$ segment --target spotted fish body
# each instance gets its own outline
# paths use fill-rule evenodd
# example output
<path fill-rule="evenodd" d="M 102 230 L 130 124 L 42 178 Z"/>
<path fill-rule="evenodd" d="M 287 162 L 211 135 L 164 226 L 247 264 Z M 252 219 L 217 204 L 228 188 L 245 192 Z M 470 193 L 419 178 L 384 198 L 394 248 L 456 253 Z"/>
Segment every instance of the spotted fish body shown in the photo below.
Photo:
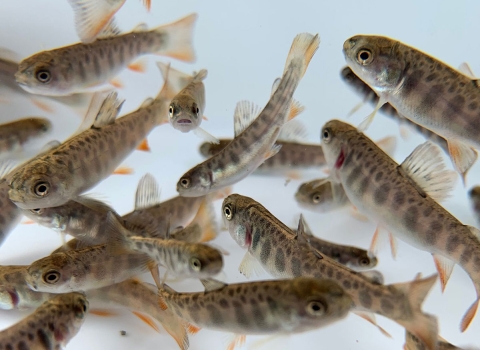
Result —
<path fill-rule="evenodd" d="M 420 125 L 413 122 L 399 114 L 395 108 L 390 104 L 386 102 L 380 109 L 381 112 L 400 123 L 408 126 L 423 136 L 428 140 L 438 145 L 444 151 L 448 154 L 449 153 L 447 140 L 443 137 Z M 348 66 L 342 69 L 341 74 L 342 79 L 356 92 L 366 101 L 375 105 L 378 104 L 380 98 L 378 94 L 364 82 L 353 72 L 351 68 Z"/>
<path fill-rule="evenodd" d="M 325 179 L 318 179 L 310 181 L 311 182 L 302 183 L 295 194 L 295 199 L 300 207 L 314 212 L 325 213 L 348 206 L 350 203 L 341 184 L 336 183 L 324 178 Z"/>
<path fill-rule="evenodd" d="M 404 241 L 418 248 L 460 265 L 468 274 L 474 283 L 477 294 L 480 298 L 480 242 L 477 229 L 464 225 L 440 205 L 418 185 L 403 165 L 399 165 L 379 148 L 367 137 L 352 126 L 336 119 L 325 124 L 322 130 L 322 144 L 329 166 L 332 170 L 333 180 L 341 183 L 350 202 L 364 215 Z M 422 158 L 424 164 L 430 160 Z M 445 179 L 446 185 L 452 180 Z M 429 174 L 425 174 L 427 180 Z"/>
<path fill-rule="evenodd" d="M 22 213 L 20 209 L 9 199 L 8 193 L 9 189 L 8 182 L 4 179 L 0 179 L 0 246 L 1 246 L 10 233 L 16 226 L 20 220 Z"/>
<path fill-rule="evenodd" d="M 352 300 L 339 285 L 331 281 L 321 281 L 310 278 L 301 277 L 291 280 L 262 281 L 227 285 L 215 280 L 213 289 L 207 285 L 205 292 L 187 293 L 178 293 L 167 287 L 159 291 L 160 298 L 165 307 L 190 323 L 199 327 L 230 332 L 241 335 L 289 334 L 303 332 L 322 327 L 344 318 L 352 307 Z"/>
<path fill-rule="evenodd" d="M 17 309 L 21 310 L 26 309 L 37 308 L 44 302 L 56 296 L 55 294 L 42 292 L 36 292 L 30 289 L 30 287 L 26 284 L 25 279 L 27 275 L 27 270 L 28 266 L 15 265 L 11 266 L 0 266 L 0 309 L 8 310 Z"/>
<path fill-rule="evenodd" d="M 165 116 L 159 113 L 157 104 L 164 105 L 164 100 L 160 93 L 157 99 L 129 114 L 118 119 L 109 119 L 97 127 L 95 123 L 92 127 L 72 137 L 57 147 L 38 156 L 16 169 L 8 175 L 7 180 L 11 187 L 9 194 L 10 198 L 15 204 L 23 209 L 33 209 L 59 206 L 65 203 L 91 188 L 111 174 L 118 166 L 146 137 L 156 126 L 165 122 Z M 115 99 L 116 95 L 110 95 L 103 104 L 107 109 L 108 115 L 117 113 L 121 105 Z M 102 108 L 98 115 L 102 115 Z"/>
<path fill-rule="evenodd" d="M 188 334 L 184 326 L 184 322 L 174 315 L 170 309 L 164 310 L 161 309 L 158 302 L 157 287 L 151 284 L 134 280 L 127 280 L 113 285 L 87 291 L 86 294 L 92 308 L 116 308 L 120 307 L 127 308 L 133 311 L 143 313 L 150 316 L 160 323 L 175 340 L 178 344 L 180 349 L 184 350 L 188 348 L 189 344 Z"/>
<path fill-rule="evenodd" d="M 278 147 L 274 146 L 282 126 L 288 121 L 289 109 L 293 95 L 311 60 L 319 45 L 319 36 L 304 33 L 296 36 L 292 45 L 283 76 L 278 87 L 265 107 L 249 126 L 236 136 L 232 142 L 216 155 L 191 169 L 181 177 L 177 184 L 177 190 L 181 196 L 191 197 L 200 196 L 231 185 L 243 179 L 252 173 L 263 162 L 278 151 Z"/>
<path fill-rule="evenodd" d="M 272 175 L 279 174 L 283 175 L 285 172 L 289 172 L 293 170 L 316 169 L 323 167 L 325 164 L 325 159 L 320 145 L 301 143 L 289 142 L 277 140 L 276 144 L 280 145 L 281 147 L 277 154 L 269 158 L 256 169 L 254 174 L 261 174 Z M 207 158 L 214 156 L 227 146 L 234 139 L 220 139 L 220 144 L 204 143 L 200 146 L 200 153 Z"/>
<path fill-rule="evenodd" d="M 150 259 L 143 254 L 126 254 L 115 256 L 108 254 L 107 245 L 100 245 L 91 247 L 53 254 L 34 262 L 28 267 L 27 272 L 26 281 L 32 290 L 54 293 L 64 293 L 74 291 L 83 291 L 98 288 L 120 282 L 148 271 Z"/>
<path fill-rule="evenodd" d="M 18 150 L 21 150 L 24 144 L 31 140 L 45 135 L 49 130 L 50 132 L 52 126 L 50 121 L 44 118 L 30 117 L 0 125 L 0 153 L 4 158 L 4 155 Z"/>
<path fill-rule="evenodd" d="M 241 272 L 249 275 L 248 266 L 252 264 L 251 259 L 258 261 L 265 270 L 276 278 L 292 278 L 302 276 L 333 280 L 339 284 L 352 298 L 356 310 L 360 310 L 375 313 L 391 319 L 417 335 L 429 345 L 429 349 L 433 349 L 437 339 L 437 323 L 435 317 L 422 313 L 420 305 L 435 281 L 435 276 L 419 281 L 389 285 L 374 283 L 360 273 L 352 270 L 301 243 L 295 233 L 276 218 L 261 205 L 249 197 L 233 194 L 225 199 L 222 206 L 225 222 L 232 237 L 241 247 L 248 250 L 241 266 Z"/>
<path fill-rule="evenodd" d="M 48 51 L 38 53 L 23 60 L 19 65 L 15 78 L 19 85 L 26 90 L 33 93 L 53 96 L 66 95 L 85 90 L 107 83 L 139 56 L 156 53 L 187 61 L 193 61 L 195 57 L 191 43 L 193 28 L 197 15 L 192 14 L 175 22 L 157 28 L 150 31 L 140 30 L 120 35 L 100 39 L 88 44 L 80 43 Z"/>
<path fill-rule="evenodd" d="M 39 350 L 56 350 L 65 347 L 70 340 L 77 334 L 83 323 L 90 304 L 82 293 L 71 293 L 59 295 L 44 303 L 31 314 L 16 324 L 7 329 L 0 332 L 0 350 L 18 349 Z"/>

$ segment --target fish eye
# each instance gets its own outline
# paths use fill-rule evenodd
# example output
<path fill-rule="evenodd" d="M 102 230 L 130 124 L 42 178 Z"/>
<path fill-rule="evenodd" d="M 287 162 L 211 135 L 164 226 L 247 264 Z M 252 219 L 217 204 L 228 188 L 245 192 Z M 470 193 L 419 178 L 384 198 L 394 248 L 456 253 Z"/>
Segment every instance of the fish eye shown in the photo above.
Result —
<path fill-rule="evenodd" d="M 187 189 L 188 187 L 189 189 L 191 182 L 190 184 L 190 179 L 186 178 L 182 178 L 180 181 L 181 186 Z"/>
<path fill-rule="evenodd" d="M 366 49 L 362 49 L 358 51 L 357 55 L 357 59 L 358 63 L 363 64 L 361 65 L 366 65 L 370 64 L 373 60 L 373 56 L 370 50 Z"/>
<path fill-rule="evenodd" d="M 316 204 L 318 204 L 320 201 L 321 197 L 319 193 L 314 193 L 312 196 L 312 201 Z"/>
<path fill-rule="evenodd" d="M 43 83 L 48 83 L 51 79 L 51 75 L 49 71 L 43 70 L 39 70 L 38 72 L 37 70 L 36 76 L 37 80 Z"/>
<path fill-rule="evenodd" d="M 169 107 L 169 114 L 170 118 L 172 118 L 174 113 L 174 108 L 171 104 Z"/>
<path fill-rule="evenodd" d="M 34 192 L 37 196 L 42 197 L 47 195 L 49 191 L 49 184 L 45 182 L 39 182 L 35 184 L 34 188 Z"/>
<path fill-rule="evenodd" d="M 325 128 L 322 132 L 322 136 L 323 142 L 328 143 L 330 141 L 331 137 L 331 132 L 329 128 Z"/>
<path fill-rule="evenodd" d="M 192 270 L 197 271 L 197 272 L 201 270 L 202 266 L 201 261 L 197 258 L 191 258 L 190 263 Z"/>
<path fill-rule="evenodd" d="M 40 215 L 43 214 L 44 209 L 42 208 L 37 208 L 35 209 L 31 209 L 30 212 L 32 212 L 32 213 Z"/>
<path fill-rule="evenodd" d="M 231 220 L 233 216 L 233 211 L 230 205 L 226 205 L 223 210 L 225 218 L 228 220 Z"/>
<path fill-rule="evenodd" d="M 55 284 L 60 278 L 60 273 L 56 271 L 48 271 L 50 272 L 45 273 L 43 277 L 44 282 L 48 284 Z"/>
<path fill-rule="evenodd" d="M 313 316 L 322 316 L 325 312 L 326 308 L 324 304 L 322 302 L 318 301 L 312 301 L 308 304 L 307 308 L 307 312 Z"/>
<path fill-rule="evenodd" d="M 75 317 L 82 319 L 83 319 L 85 314 L 87 311 L 87 307 L 86 303 L 82 300 L 78 300 L 80 301 L 74 306 Z"/>
<path fill-rule="evenodd" d="M 370 259 L 368 257 L 364 257 L 359 260 L 359 264 L 362 266 L 368 266 L 370 263 Z"/>

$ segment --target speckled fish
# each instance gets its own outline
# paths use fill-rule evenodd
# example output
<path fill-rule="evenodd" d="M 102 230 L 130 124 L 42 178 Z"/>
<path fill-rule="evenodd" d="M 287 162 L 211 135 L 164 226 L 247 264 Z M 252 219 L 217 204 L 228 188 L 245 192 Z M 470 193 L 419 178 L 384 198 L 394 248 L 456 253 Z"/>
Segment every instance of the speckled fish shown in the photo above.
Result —
<path fill-rule="evenodd" d="M 89 303 L 84 295 L 80 293 L 61 294 L 46 302 L 36 309 L 33 313 L 9 328 L 0 332 L 0 349 L 5 350 L 13 349 L 32 350 L 55 350 L 64 348 L 72 338 L 76 336 L 82 325 L 89 307 Z"/>
<path fill-rule="evenodd" d="M 155 100 L 148 99 L 139 109 L 118 119 L 115 119 L 123 103 L 116 99 L 116 93 L 109 94 L 102 105 L 92 126 L 86 130 L 75 135 L 60 145 L 47 152 L 43 153 L 10 173 L 7 178 L 11 188 L 9 192 L 10 199 L 23 209 L 33 209 L 60 206 L 91 188 L 110 175 L 127 156 L 136 149 L 155 127 L 166 122 L 164 111 L 166 101 L 163 88 Z"/>
<path fill-rule="evenodd" d="M 386 103 L 378 110 L 381 112 L 395 120 L 402 125 L 406 125 L 420 134 L 430 141 L 436 144 L 449 155 L 447 140 L 431 131 L 419 125 L 400 115 L 394 107 L 390 103 Z M 380 98 L 378 94 L 358 77 L 351 69 L 349 66 L 343 68 L 341 72 L 341 78 L 358 94 L 362 97 L 364 102 L 369 102 L 377 106 Z"/>
<path fill-rule="evenodd" d="M 480 250 L 479 229 L 465 225 L 436 202 L 447 197 L 454 185 L 456 176 L 455 172 L 446 170 L 438 147 L 428 141 L 417 147 L 400 166 L 379 148 L 367 137 L 349 124 L 337 120 L 333 120 L 325 124 L 321 132 L 322 146 L 331 171 L 331 179 L 342 184 L 346 194 L 352 204 L 363 214 L 378 225 L 412 246 L 432 254 L 444 289 L 455 264 L 459 264 L 468 274 L 474 283 L 477 295 L 477 299 L 467 312 L 462 321 L 461 330 L 465 330 L 475 315 L 480 299 Z"/>
<path fill-rule="evenodd" d="M 1 158 L 5 158 L 6 155 L 21 151 L 26 143 L 33 139 L 41 137 L 50 131 L 52 126 L 50 120 L 43 118 L 31 117 L 18 120 L 0 125 L 0 150 Z"/>
<path fill-rule="evenodd" d="M 370 86 L 381 97 L 373 113 L 369 115 L 363 126 L 367 126 L 372 120 L 377 110 L 385 103 L 389 103 L 403 116 L 447 139 L 449 152 L 456 169 L 464 178 L 467 171 L 476 160 L 478 155 L 474 148 L 480 148 L 480 93 L 478 80 L 463 74 L 440 61 L 414 48 L 392 39 L 385 37 L 366 35 L 359 35 L 347 39 L 342 47 L 346 61 L 355 74 Z"/>
<path fill-rule="evenodd" d="M 168 233 L 165 239 L 154 237 L 141 237 L 123 227 L 113 213 L 109 213 L 107 223 L 107 231 L 111 240 L 108 247 L 112 255 L 116 255 L 117 252 L 134 251 L 145 254 L 152 258 L 155 262 L 165 267 L 168 273 L 179 277 L 200 278 L 204 278 L 211 277 L 218 274 L 222 270 L 223 264 L 223 257 L 220 251 L 208 245 L 200 243 L 191 243 L 170 239 Z"/>
<path fill-rule="evenodd" d="M 427 349 L 423 342 L 416 337 L 416 336 L 408 332 L 406 332 L 404 350 L 425 350 Z M 437 347 L 438 350 L 464 350 L 464 349 L 453 345 L 442 339 L 441 338 L 438 342 Z"/>
<path fill-rule="evenodd" d="M 337 262 L 357 271 L 372 269 L 377 265 L 378 259 L 368 251 L 360 248 L 338 244 L 323 240 L 313 235 L 313 233 L 302 217 L 304 230 L 303 233 L 313 248 L 326 255 Z M 296 228 L 291 230 L 296 232 Z"/>
<path fill-rule="evenodd" d="M 9 172 L 9 168 L 6 163 L 0 166 L 0 247 L 6 239 L 10 233 L 16 226 L 19 222 L 21 218 L 22 214 L 21 210 L 10 200 L 8 194 L 9 188 L 8 183 L 5 179 L 5 174 Z"/>
<path fill-rule="evenodd" d="M 473 211 L 477 221 L 478 222 L 480 223 L 480 186 L 475 186 L 468 193 Z"/>
<path fill-rule="evenodd" d="M 353 305 L 352 300 L 339 285 L 331 281 L 300 277 L 292 280 L 261 281 L 237 284 L 227 284 L 211 279 L 201 281 L 205 287 L 205 292 L 187 293 L 179 293 L 167 286 L 159 290 L 160 304 L 166 309 L 171 309 L 176 314 L 194 326 L 234 333 L 239 339 L 234 340 L 228 348 L 233 349 L 236 343 L 245 341 L 245 335 L 290 334 L 304 332 L 323 327 L 345 318 Z"/>
<path fill-rule="evenodd" d="M 236 194 L 232 194 L 223 201 L 222 208 L 225 224 L 229 231 L 231 236 L 239 246 L 248 250 L 240 266 L 240 272 L 249 277 L 258 263 L 270 274 L 276 278 L 293 278 L 302 276 L 333 280 L 339 284 L 351 297 L 354 303 L 355 313 L 360 313 L 374 324 L 373 313 L 387 317 L 401 325 L 424 341 L 428 345 L 428 349 L 434 350 L 437 340 L 438 328 L 436 318 L 421 311 L 421 304 L 436 280 L 437 274 L 428 278 L 407 283 L 400 283 L 389 285 L 384 285 L 372 280 L 361 273 L 352 270 L 312 248 L 304 234 L 304 229 L 300 224 L 296 234 L 276 218 L 263 206 L 251 198 Z"/>
<path fill-rule="evenodd" d="M 184 325 L 184 321 L 173 314 L 172 310 L 163 310 L 159 307 L 157 292 L 157 287 L 151 284 L 130 279 L 113 285 L 87 291 L 86 294 L 92 309 L 97 308 L 128 308 L 137 316 L 155 328 L 157 327 L 154 321 L 148 319 L 151 317 L 162 325 L 165 329 L 175 340 L 181 349 L 184 350 L 189 347 L 189 341 L 187 331 Z"/>
<path fill-rule="evenodd" d="M 100 245 L 76 250 L 72 250 L 62 253 L 56 253 L 33 262 L 27 269 L 26 281 L 32 290 L 54 293 L 64 293 L 74 291 L 83 291 L 98 288 L 120 282 L 146 272 L 150 268 L 151 261 L 149 257 L 143 254 L 125 254 L 117 256 L 113 256 L 108 253 L 107 245 Z"/>
<path fill-rule="evenodd" d="M 101 36 L 104 31 L 112 22 L 116 13 L 124 4 L 126 0 L 68 0 L 68 2 L 74 11 L 76 32 L 82 42 L 87 43 L 93 42 L 96 38 Z M 151 0 L 142 0 L 143 3 L 147 10 L 150 11 L 151 5 Z"/>
<path fill-rule="evenodd" d="M 283 76 L 279 85 L 258 117 L 248 125 L 244 122 L 243 111 L 251 109 L 250 105 L 238 104 L 235 114 L 235 139 L 216 155 L 197 165 L 182 176 L 177 183 L 177 190 L 181 196 L 191 197 L 200 196 L 231 185 L 241 180 L 249 175 L 263 162 L 277 153 L 280 147 L 275 142 L 282 126 L 289 120 L 289 110 L 294 92 L 305 72 L 311 59 L 318 48 L 319 42 L 319 36 L 307 33 L 303 33 L 296 36 L 293 42 L 287 59 Z"/>
<path fill-rule="evenodd" d="M 54 96 L 70 94 L 96 88 L 110 81 L 121 71 L 141 55 L 152 54 L 159 54 L 189 62 L 194 61 L 195 56 L 192 44 L 193 27 L 197 18 L 197 14 L 192 14 L 175 22 L 147 31 L 144 25 L 130 33 L 102 38 L 88 44 L 80 43 L 38 53 L 23 60 L 19 65 L 15 78 L 17 82 L 22 88 L 31 93 Z"/>
<path fill-rule="evenodd" d="M 25 279 L 27 272 L 28 265 L 10 265 L 8 266 L 0 266 L 0 309 L 8 310 L 19 309 L 21 310 L 35 308 L 39 307 L 42 303 L 56 296 L 56 294 L 41 292 L 35 292 L 26 284 Z"/>

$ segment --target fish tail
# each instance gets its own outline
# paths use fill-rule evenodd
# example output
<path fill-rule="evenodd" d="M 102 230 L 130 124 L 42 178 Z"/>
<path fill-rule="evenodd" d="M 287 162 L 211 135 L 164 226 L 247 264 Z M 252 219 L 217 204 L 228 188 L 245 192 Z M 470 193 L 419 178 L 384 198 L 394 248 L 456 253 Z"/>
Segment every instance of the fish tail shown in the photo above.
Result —
<path fill-rule="evenodd" d="M 425 298 L 437 280 L 438 275 L 436 274 L 424 279 L 417 279 L 412 282 L 404 283 L 394 284 L 395 288 L 403 292 L 410 304 L 412 316 L 409 320 L 395 320 L 400 324 L 409 332 L 421 340 L 429 350 L 434 350 L 437 348 L 438 336 L 438 322 L 436 317 L 422 312 L 421 307 Z"/>
<path fill-rule="evenodd" d="M 124 4 L 125 0 L 119 1 L 91 0 L 68 0 L 68 1 L 74 12 L 76 30 L 78 35 L 82 42 L 86 43 L 93 42 L 102 31 L 110 22 L 115 14 Z"/>
<path fill-rule="evenodd" d="M 320 43 L 320 39 L 318 34 L 314 35 L 307 33 L 301 33 L 296 36 L 292 44 L 289 54 L 288 55 L 284 71 L 284 75 L 291 65 L 295 65 L 300 71 L 300 78 L 302 78 L 306 71 L 311 59 L 317 50 Z"/>
<path fill-rule="evenodd" d="M 218 236 L 218 226 L 215 217 L 215 211 L 213 206 L 212 199 L 208 196 L 206 196 L 199 208 L 195 217 L 192 222 L 192 224 L 198 224 L 202 230 L 202 234 L 199 242 L 206 242 L 210 241 L 214 239 Z"/>
<path fill-rule="evenodd" d="M 202 69 L 197 73 L 195 74 L 193 79 L 202 81 L 203 80 L 207 77 L 208 71 L 206 69 Z"/>
<path fill-rule="evenodd" d="M 164 89 L 168 89 L 168 93 L 167 96 L 173 97 L 181 91 L 193 78 L 193 76 L 186 73 L 180 71 L 171 67 L 170 64 L 166 64 L 162 62 L 157 62 L 157 66 L 159 69 L 161 74 L 164 81 L 164 87 L 157 97 L 165 96 L 165 92 Z"/>
<path fill-rule="evenodd" d="M 187 62 L 195 62 L 196 57 L 192 42 L 193 30 L 198 14 L 193 13 L 175 22 L 155 28 L 154 31 L 167 36 L 168 46 L 161 49 L 157 52 L 157 54 L 170 57 Z"/>
<path fill-rule="evenodd" d="M 107 217 L 106 227 L 105 234 L 108 238 L 107 252 L 111 255 L 116 256 L 124 254 L 128 251 L 129 242 L 127 237 L 128 237 L 130 232 L 121 224 L 117 218 L 112 212 L 108 212 Z"/>

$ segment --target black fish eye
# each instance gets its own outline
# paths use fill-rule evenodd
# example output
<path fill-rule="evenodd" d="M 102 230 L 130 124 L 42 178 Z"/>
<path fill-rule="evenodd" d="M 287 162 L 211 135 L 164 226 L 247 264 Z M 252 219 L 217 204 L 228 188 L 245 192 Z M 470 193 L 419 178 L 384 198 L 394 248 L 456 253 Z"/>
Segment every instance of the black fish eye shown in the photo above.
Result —
<path fill-rule="evenodd" d="M 34 192 L 37 196 L 42 197 L 48 194 L 50 185 L 46 182 L 39 182 L 35 184 L 34 188 Z"/>
<path fill-rule="evenodd" d="M 191 266 L 194 271 L 200 271 L 202 266 L 201 261 L 197 258 L 192 258 L 190 262 Z"/>
<path fill-rule="evenodd" d="M 312 197 L 313 202 L 315 203 L 319 203 L 321 198 L 320 194 L 318 193 L 314 193 Z"/>
<path fill-rule="evenodd" d="M 187 178 L 183 178 L 180 180 L 180 184 L 183 186 L 181 187 L 188 188 L 190 187 L 190 180 Z"/>
<path fill-rule="evenodd" d="M 43 213 L 43 209 L 41 208 L 37 208 L 35 209 L 34 209 L 29 210 L 33 213 L 37 214 L 41 214 Z"/>
<path fill-rule="evenodd" d="M 372 62 L 373 58 L 373 56 L 370 50 L 366 49 L 362 49 L 358 51 L 357 56 L 357 60 L 360 64 L 364 65 L 367 65 Z"/>
<path fill-rule="evenodd" d="M 370 262 L 370 260 L 368 258 L 364 257 L 365 258 L 361 258 L 360 261 L 360 265 L 364 266 L 368 266 Z"/>
<path fill-rule="evenodd" d="M 56 271 L 50 271 L 46 273 L 43 278 L 45 282 L 49 284 L 53 284 L 57 282 L 60 278 L 60 273 Z"/>
<path fill-rule="evenodd" d="M 318 301 L 312 301 L 308 304 L 307 309 L 308 313 L 309 313 L 313 316 L 320 316 L 324 314 L 325 310 L 326 309 L 324 304 L 322 302 Z"/>
<path fill-rule="evenodd" d="M 325 143 L 329 142 L 330 140 L 330 130 L 327 128 L 323 130 L 322 134 L 322 138 Z"/>
<path fill-rule="evenodd" d="M 233 212 L 230 205 L 226 205 L 224 208 L 223 213 L 224 211 L 224 215 L 227 220 L 231 220 L 233 216 Z"/>
<path fill-rule="evenodd" d="M 39 70 L 38 72 L 37 70 L 36 76 L 37 80 L 43 83 L 48 83 L 51 79 L 51 75 L 49 71 L 43 70 Z"/>
<path fill-rule="evenodd" d="M 170 117 L 172 117 L 174 112 L 174 109 L 172 105 L 170 105 L 169 110 Z"/>

